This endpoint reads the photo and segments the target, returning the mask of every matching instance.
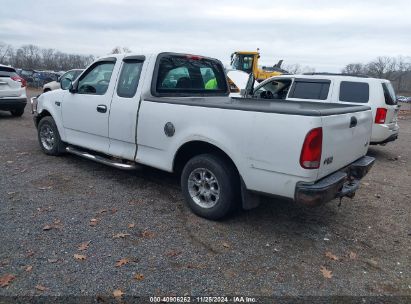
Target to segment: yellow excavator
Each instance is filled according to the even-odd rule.
[[[289,73],[281,68],[283,60],[280,60],[278,63],[271,67],[265,67],[259,68],[258,61],[260,57],[259,49],[256,51],[237,51],[231,54],[231,67],[236,70],[241,70],[249,74],[253,74],[255,80],[260,82],[270,77],[287,73]]]

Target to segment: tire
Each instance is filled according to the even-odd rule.
[[[239,180],[238,175],[232,165],[222,158],[213,154],[201,154],[190,159],[186,164],[182,172],[181,179],[181,187],[187,204],[192,211],[199,216],[205,218],[212,220],[218,220],[228,215],[238,206],[237,201],[239,197]]]
[[[40,121],[37,128],[38,138],[40,146],[44,153],[50,155],[57,156],[63,154],[65,150],[65,144],[61,140],[57,127],[54,120],[51,116],[44,116]]]
[[[24,112],[24,108],[20,109],[22,108],[18,109],[15,109],[10,111],[13,116],[16,117],[20,117],[22,116]]]

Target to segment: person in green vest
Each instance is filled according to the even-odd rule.
[[[205,89],[209,90],[213,90],[218,88],[217,81],[215,77],[207,81],[207,83],[205,85]]]

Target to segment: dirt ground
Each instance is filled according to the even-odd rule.
[[[256,209],[237,213],[225,221],[213,222],[195,216],[186,207],[180,192],[178,178],[172,175],[148,168],[133,172],[124,172],[70,155],[50,157],[41,152],[28,106],[23,118],[15,118],[5,112],[0,113],[0,281],[0,296],[71,295],[107,296],[120,289],[126,295],[221,295],[266,296],[400,296],[411,297],[410,255],[411,249],[411,176],[411,115],[401,114],[399,123],[401,128],[399,140],[384,146],[372,146],[368,152],[378,159],[354,199],[344,199],[340,208],[337,200],[319,208],[305,209],[286,202],[268,198]]]

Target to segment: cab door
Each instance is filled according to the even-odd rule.
[[[136,136],[138,112],[142,87],[144,80],[142,75],[146,75],[145,71],[147,67],[147,62],[145,56],[132,55],[124,57],[121,64],[119,75],[117,83],[110,106],[109,129],[109,137],[110,143],[109,154],[126,159],[134,160],[137,148],[136,141]]]
[[[87,148],[105,153],[108,153],[109,147],[109,133],[108,129],[110,106],[116,79],[116,71],[115,67],[116,63],[116,58],[112,57],[97,61],[84,72],[72,85],[69,91],[65,96],[62,105],[62,116],[67,142],[82,147]]]

